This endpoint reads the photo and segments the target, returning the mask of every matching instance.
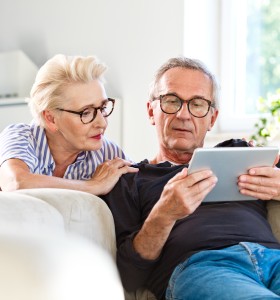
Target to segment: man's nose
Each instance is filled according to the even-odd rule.
[[[178,114],[176,114],[178,118],[187,119],[191,118],[191,115],[188,108],[188,103],[186,102],[185,101],[182,105],[181,109],[176,113]]]

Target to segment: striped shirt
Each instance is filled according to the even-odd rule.
[[[55,163],[49,148],[44,128],[34,123],[28,124],[19,123],[10,125],[3,130],[0,135],[0,167],[4,161],[13,158],[19,159],[26,163],[32,173],[52,176],[55,168]],[[69,165],[64,175],[64,178],[71,179],[77,179],[86,180],[91,178],[97,166],[105,161],[118,157],[129,160],[121,149],[114,143],[103,137],[103,144],[101,149],[92,151],[83,151],[79,153],[77,159],[73,164]]]

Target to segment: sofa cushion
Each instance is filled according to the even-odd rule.
[[[268,218],[269,221],[273,232],[275,236],[278,240],[280,243],[280,201],[273,200],[267,202]]]

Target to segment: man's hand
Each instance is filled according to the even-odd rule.
[[[196,172],[188,176],[186,167],[181,172],[168,181],[164,188],[160,198],[154,208],[165,220],[169,220],[172,222],[183,218],[193,213],[201,203],[205,197],[214,187],[216,185],[217,179],[210,170]]]
[[[238,180],[238,185],[241,193],[245,195],[252,196],[262,200],[272,200],[272,199],[280,201],[280,169],[273,167],[260,167],[258,168],[253,168],[249,170],[249,174],[245,175],[241,175]],[[276,158],[277,162],[279,157]]]
[[[175,175],[165,186],[159,200],[153,208],[143,225],[141,229],[136,236],[133,242],[135,250],[142,257],[146,259],[153,260],[159,256],[166,241],[176,221],[185,217],[193,213],[201,203],[207,194],[212,190],[216,183],[217,179],[210,170],[207,170],[194,173],[188,176],[186,167],[181,172]]]

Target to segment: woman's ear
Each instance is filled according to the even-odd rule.
[[[153,102],[149,101],[147,103],[147,110],[149,119],[151,124],[154,125],[155,125],[154,115],[154,111],[152,107],[152,103]]]
[[[44,110],[42,113],[46,125],[49,130],[54,133],[58,131],[57,124],[56,126],[55,118],[52,111],[48,110]]]

